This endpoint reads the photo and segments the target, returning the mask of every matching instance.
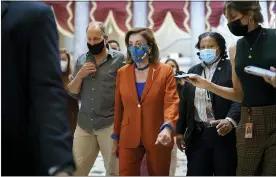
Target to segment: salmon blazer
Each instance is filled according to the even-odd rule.
[[[160,131],[166,124],[172,127],[173,131],[175,128],[175,124],[178,118],[178,109],[179,99],[176,87],[176,82],[174,77],[172,68],[169,65],[161,63],[151,64],[144,89],[141,97],[141,101],[139,101],[136,87],[134,64],[126,65],[119,70],[117,74],[116,92],[115,101],[114,135],[119,139],[119,143],[121,147],[130,148],[137,148],[141,142],[146,147],[155,146],[155,142]],[[171,147],[173,144],[173,140],[170,145]]]

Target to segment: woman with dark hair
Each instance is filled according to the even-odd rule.
[[[204,89],[194,87],[192,84],[186,82],[182,91],[183,96],[180,100],[179,113],[179,118],[176,129],[177,135],[177,146],[181,151],[185,150],[188,162],[187,167],[187,176],[235,176],[237,162],[236,155],[236,147],[235,128],[239,122],[240,114],[240,104],[217,96]],[[189,69],[188,73],[200,75],[210,82],[223,86],[232,87],[231,74],[231,66],[230,62],[227,58],[225,39],[218,33],[214,32],[207,32],[200,35],[196,47],[199,51],[198,53],[201,63]]]
[[[174,143],[171,136],[175,128],[175,123],[178,118],[178,106],[179,100],[176,89],[176,82],[174,78],[173,69],[169,66],[159,62],[159,50],[154,37],[152,30],[148,28],[134,28],[126,33],[125,42],[128,49],[126,62],[127,64],[118,71],[117,76],[115,103],[114,132],[111,137],[114,139],[113,154],[119,156],[119,176],[139,176],[140,172],[140,166],[143,158],[146,152],[147,167],[149,175],[154,176],[168,176],[170,167],[171,153]]]
[[[182,72],[181,72],[178,64],[176,60],[171,58],[168,58],[165,62],[165,63],[170,65],[173,69],[175,75],[182,74]]]
[[[239,39],[236,45],[230,48],[230,57],[232,64],[232,74],[233,88],[222,86],[215,84],[200,76],[191,77],[188,81],[197,87],[205,89],[224,98],[242,103],[241,116],[240,124],[236,130],[238,159],[237,175],[242,176],[265,175],[272,176],[276,176],[276,99],[276,92],[272,85],[266,83],[262,77],[252,75],[244,72],[244,68],[250,65],[266,69],[268,69],[272,66],[276,67],[276,54],[275,50],[276,42],[276,29],[267,29],[258,24],[263,23],[263,18],[260,5],[258,1],[227,1],[224,7],[224,13],[228,21],[228,26],[233,35],[244,37]],[[252,128],[252,136],[245,136],[248,127]]]
[[[62,74],[62,78],[65,89],[67,90],[67,86],[69,82],[69,77],[72,73],[72,64],[71,57],[69,53],[66,49],[60,49],[59,54],[60,52],[60,58]],[[79,113],[78,101],[70,96],[70,95],[67,96],[68,104],[68,112],[67,114],[70,125],[73,135],[76,128],[77,119],[78,111]]]
[[[164,62],[169,65],[173,68],[174,74],[175,75],[181,75],[185,73],[186,72],[180,71],[180,70],[179,66],[176,60],[174,59],[168,58],[170,59],[168,59]],[[180,97],[181,90],[185,82],[184,79],[176,79],[177,85],[177,90]]]
[[[120,51],[120,46],[118,41],[114,40],[110,40],[106,43],[109,44],[110,47],[114,50]]]

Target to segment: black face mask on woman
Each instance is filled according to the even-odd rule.
[[[103,49],[105,45],[105,43],[103,39],[102,42],[101,42],[97,44],[92,45],[88,43],[87,42],[87,46],[89,50],[89,51],[92,55],[96,55],[100,54]]]
[[[230,31],[233,35],[238,36],[245,36],[248,32],[248,25],[243,25],[241,24],[241,20],[243,17],[239,19],[238,19],[227,24]]]

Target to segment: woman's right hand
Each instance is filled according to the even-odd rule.
[[[118,158],[119,156],[119,140],[113,140],[112,154],[116,157]]]
[[[180,134],[176,136],[176,143],[178,148],[182,153],[185,149],[184,135]]]
[[[190,78],[185,78],[184,80],[191,83],[192,84],[196,87],[202,88],[203,89],[207,89],[211,83],[211,82],[204,78],[204,77],[197,75],[193,76],[188,77]]]

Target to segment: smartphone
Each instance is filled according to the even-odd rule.
[[[253,66],[248,66],[244,68],[244,71],[247,73],[258,76],[262,77],[266,75],[271,76],[269,77],[273,77],[276,76],[276,73],[269,70]]]
[[[174,77],[179,79],[193,77],[191,76],[196,76],[196,74],[181,74],[183,75],[178,75],[174,76]]]

